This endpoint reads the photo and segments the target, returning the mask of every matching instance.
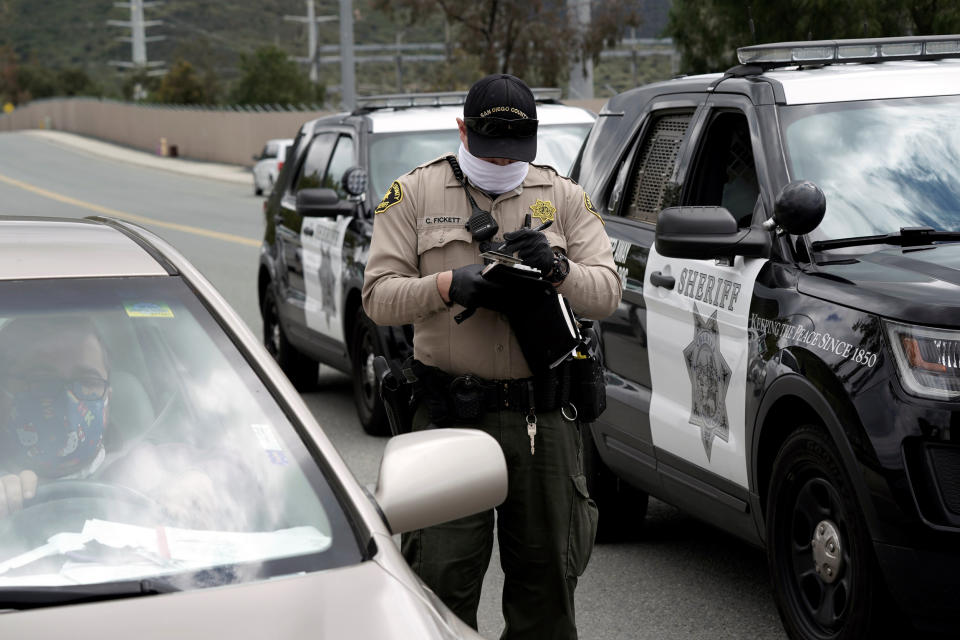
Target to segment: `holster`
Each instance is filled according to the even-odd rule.
[[[598,336],[592,320],[580,320],[580,329],[583,340],[576,353],[568,362],[571,369],[570,401],[576,409],[578,420],[583,423],[595,421],[606,408],[606,390],[604,369]]]
[[[376,356],[374,360],[374,371],[379,384],[380,397],[383,401],[392,436],[410,432],[412,428],[413,416],[415,408],[413,404],[413,393],[415,377],[409,374],[412,357],[402,364],[397,360],[393,359],[389,361],[383,356]]]

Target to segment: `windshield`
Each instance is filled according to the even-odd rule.
[[[791,180],[812,180],[824,191],[827,205],[825,219],[811,237],[818,240],[883,234],[897,231],[902,227],[928,226],[936,230],[960,231],[960,127],[955,126],[960,96],[931,98],[882,100],[784,107],[780,110]]]
[[[417,166],[447,153],[456,153],[460,143],[457,129],[436,131],[418,131],[373,135],[370,151],[371,183],[377,195],[386,193],[392,182]],[[584,124],[543,125],[538,128],[538,152],[534,162],[552,166],[562,175],[568,174],[591,125]]]
[[[361,560],[356,539],[320,468],[261,380],[187,286],[177,277],[0,281],[0,477],[20,484],[26,496],[35,485],[35,497],[18,504],[8,498],[0,511],[0,588],[81,585],[161,577],[179,590],[248,581],[339,566]]]

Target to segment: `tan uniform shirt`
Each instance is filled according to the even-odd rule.
[[[440,297],[436,274],[470,264],[482,264],[479,246],[465,226],[470,214],[470,205],[448,162],[442,157],[417,168],[397,180],[376,210],[374,230],[362,293],[363,309],[372,320],[381,325],[414,324],[414,357],[454,375],[470,373],[486,379],[527,378],[531,373],[507,320],[502,314],[482,308],[459,325],[453,317],[464,308],[457,304],[448,307]],[[490,211],[500,227],[493,241],[501,241],[504,233],[521,228],[525,214],[531,214],[533,228],[553,216],[555,222],[544,232],[553,247],[564,250],[570,263],[570,274],[558,288],[579,315],[600,320],[615,311],[621,296],[621,283],[613,261],[610,242],[600,219],[582,188],[548,167],[531,165],[522,186],[491,200],[487,194],[471,186],[471,193],[480,208]]]

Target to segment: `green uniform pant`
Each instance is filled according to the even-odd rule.
[[[515,411],[487,412],[478,424],[458,424],[453,426],[481,429],[496,439],[503,449],[508,469],[508,497],[496,510],[497,533],[502,568],[505,576],[502,606],[505,623],[502,639],[576,639],[574,595],[578,577],[584,572],[593,546],[597,522],[597,508],[588,495],[582,467],[582,444],[576,422],[565,421],[559,410],[537,414],[535,454],[531,455],[525,415]],[[488,511],[402,536],[402,552],[413,569],[455,614],[476,629],[482,581],[493,551],[494,511]],[[423,405],[414,418],[413,430],[430,428]]]

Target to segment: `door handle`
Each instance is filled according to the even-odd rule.
[[[654,286],[661,287],[672,290],[675,285],[675,278],[672,276],[663,276],[660,271],[656,271],[652,273],[651,272],[650,281]]]
[[[309,236],[313,236],[314,234],[314,230],[311,226],[307,228],[303,229],[303,234]]]

